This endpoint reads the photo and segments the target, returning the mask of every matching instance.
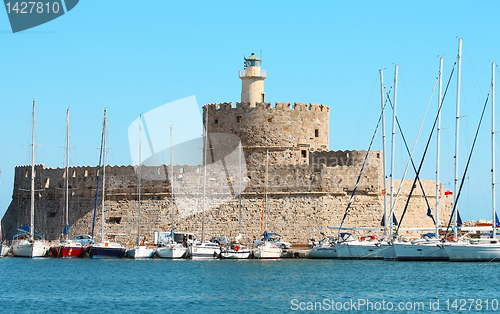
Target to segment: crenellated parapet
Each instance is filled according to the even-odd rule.
[[[295,102],[293,105],[289,102],[275,102],[274,105],[270,102],[264,102],[256,103],[255,106],[251,106],[250,103],[241,102],[237,102],[234,105],[233,102],[224,102],[222,103],[215,103],[207,104],[203,107],[205,112],[208,108],[209,113],[212,113],[218,110],[227,110],[236,109],[245,110],[266,109],[270,109],[287,111],[291,111],[295,110],[300,111],[311,111],[328,112],[330,111],[330,107],[321,104],[305,103],[299,103]]]

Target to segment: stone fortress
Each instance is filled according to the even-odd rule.
[[[312,238],[318,239],[320,230],[330,236],[336,234],[337,230],[328,230],[326,226],[339,226],[356,183],[367,151],[329,151],[330,107],[318,104],[265,102],[264,83],[267,73],[261,69],[261,60],[253,54],[246,59],[246,68],[238,73],[242,83],[241,103],[206,104],[203,108],[203,121],[210,137],[215,134],[233,134],[241,140],[247,171],[243,176],[246,187],[241,193],[243,243],[249,243],[254,236],[259,236],[262,229],[264,207],[267,213],[264,219],[268,231],[279,233],[285,241],[295,244],[305,244]],[[91,234],[99,167],[70,167],[67,175],[64,168],[46,168],[42,165],[36,165],[35,184],[36,193],[35,206],[35,229],[49,240],[55,240],[61,234],[65,201],[63,197],[64,177],[69,174],[69,213],[70,235]],[[134,243],[138,233],[138,176],[134,166],[106,166],[105,232],[107,237],[125,243]],[[343,226],[380,228],[384,209],[382,151],[370,151],[349,215]],[[172,191],[169,176],[144,176],[141,183],[141,234],[153,239],[155,231],[169,231],[171,227],[171,199]],[[214,189],[207,189],[207,205],[212,208],[205,212],[205,238],[215,235],[234,237],[239,233],[239,199],[235,192],[222,202]],[[30,166],[18,166],[15,170],[15,180],[12,201],[2,220],[4,239],[11,239],[19,226],[29,224],[30,184]],[[426,216],[427,208],[420,188],[414,191],[402,228],[433,227],[433,221]],[[181,215],[177,201],[174,206],[176,231],[193,232],[200,240],[202,229],[202,213],[198,210],[189,215]],[[200,166],[174,165],[173,177],[176,186],[188,184],[186,178],[200,172]],[[446,224],[452,209],[452,196],[445,194],[441,185],[439,223]],[[404,181],[395,212],[398,220],[405,205],[413,179]],[[433,212],[435,203],[435,181],[424,180],[423,185]],[[154,167],[146,167],[142,173],[169,173],[170,164]],[[100,237],[101,223],[100,195],[95,228],[97,241]],[[357,235],[382,235],[381,231],[352,231]],[[194,198],[191,206],[200,207],[199,196]],[[215,174],[209,172],[206,179],[210,181]],[[228,182],[237,182],[238,178],[228,177]],[[400,181],[395,180],[395,188],[399,186]]]

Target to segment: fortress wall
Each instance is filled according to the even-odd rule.
[[[359,172],[359,166],[341,165],[330,167],[319,165],[270,165],[267,188],[268,230],[273,229],[291,243],[307,243],[311,237],[318,237],[317,228],[338,225],[346,209]],[[138,209],[137,194],[138,177],[133,166],[119,167],[106,167],[106,232],[114,235],[119,242],[134,242],[137,234]],[[225,167],[214,167],[207,171],[206,208],[206,233],[235,236],[238,232],[238,200],[237,195],[239,179],[235,164]],[[142,182],[141,229],[151,240],[155,231],[168,231],[171,221],[169,166],[142,167]],[[177,230],[195,232],[201,238],[202,182],[202,167],[175,165],[174,170],[174,190],[177,194],[175,209]],[[60,231],[64,204],[61,185],[54,184],[63,177],[64,169],[44,169],[42,165],[37,167],[38,181],[36,188],[40,190],[41,197],[36,198],[36,230],[45,233],[48,239],[56,239]],[[383,198],[381,191],[380,169],[375,153],[371,165],[365,169],[366,174],[362,177],[345,226],[379,227],[383,214]],[[97,167],[73,167],[77,175],[70,183],[73,192],[69,198],[71,235],[91,232],[97,180],[93,187],[91,173],[97,174]],[[242,180],[247,186],[242,195],[243,217],[243,232],[247,238],[259,234],[263,207],[265,167],[257,165],[250,165]],[[29,215],[29,191],[17,191],[2,222],[5,238],[10,240],[19,225],[27,224]],[[425,214],[427,209],[421,191],[416,189],[402,227],[432,227],[432,222]],[[412,181],[407,179],[404,183],[402,193],[396,207],[396,217],[400,218]],[[452,197],[445,196],[441,187],[442,199],[440,221],[447,221],[451,208]],[[31,179],[22,175],[25,167],[17,167],[15,187],[26,187]],[[435,201],[434,181],[422,181],[433,210]],[[101,219],[101,200],[99,196],[96,224],[96,234],[100,233]],[[41,189],[44,182],[43,178],[51,178],[49,188]],[[228,187],[222,183],[226,172],[232,185]],[[345,152],[335,154],[339,158],[346,156]],[[195,181],[201,182],[197,187],[192,187]],[[78,179],[78,173],[84,174]],[[363,235],[367,233],[355,232]]]

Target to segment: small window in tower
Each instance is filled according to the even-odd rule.
[[[214,122],[214,124],[218,124],[218,119],[215,119]]]
[[[242,116],[237,116],[237,123],[241,123],[242,121]]]
[[[48,219],[49,218],[53,218],[56,217],[56,212],[51,212],[47,214]]]
[[[84,177],[87,177],[88,175],[88,170],[85,170],[84,175]]]
[[[319,137],[319,129],[315,129],[315,137]]]
[[[306,158],[307,156],[307,151],[305,150],[301,150],[301,152],[302,158]]]
[[[50,182],[50,178],[46,178],[45,183],[45,188],[48,189],[49,187]]]
[[[73,173],[72,177],[76,177],[76,171],[73,171]]]
[[[268,118],[267,121],[268,122],[272,122],[273,119],[272,118]]]

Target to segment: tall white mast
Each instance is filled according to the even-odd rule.
[[[438,238],[439,236],[439,232],[438,228],[439,224],[439,192],[440,185],[439,178],[440,156],[440,138],[441,124],[442,90],[442,84],[443,62],[444,58],[442,56],[440,59],[439,81],[438,100],[438,113],[437,136],[437,146],[436,169],[436,193],[435,224],[435,237]]]
[[[494,61],[492,64],[492,80],[491,84],[492,92],[492,172],[492,222],[493,230],[492,237],[496,239],[496,210],[495,175],[495,68],[496,64]]]
[[[265,188],[264,207],[265,215],[264,226],[264,230],[267,231],[267,198],[268,192],[267,194],[268,178],[268,149],[266,149],[266,163],[265,182]]]
[[[32,121],[32,154],[31,177],[31,193],[30,216],[30,239],[34,240],[34,204],[35,198],[34,200],[35,178],[35,99],[33,100]]]
[[[458,165],[459,145],[459,130],[460,108],[460,104],[461,70],[461,65],[462,43],[463,39],[461,37],[459,40],[458,67],[457,88],[457,94],[456,117],[456,123],[455,146],[455,181],[454,202],[455,206],[454,217],[453,216],[454,222],[454,241],[457,241],[458,231],[457,223],[457,219],[458,207],[456,203],[457,199],[457,195],[459,187],[458,174],[458,169],[459,163]]]
[[[382,128],[383,150],[383,186],[384,194],[383,192],[384,212],[384,239],[387,239],[387,226],[388,222],[387,211],[387,192],[386,194],[387,189],[386,184],[387,186],[386,179],[386,157],[385,153],[386,149],[385,128],[385,98],[383,78],[383,70],[381,69],[378,71],[380,72],[381,92],[381,97],[382,119]]]
[[[397,92],[398,70],[399,66],[397,63],[395,66],[394,88],[393,101],[393,120],[392,124],[391,155],[391,165],[390,198],[390,214],[389,212],[390,217],[388,217],[390,226],[389,233],[389,237],[392,242],[393,225],[393,221],[392,217],[394,209],[393,195],[394,185],[394,172],[395,150],[395,145],[396,123],[396,114],[397,96]]]
[[[69,213],[69,167],[69,107],[67,110],[66,132],[66,142],[65,163],[65,199],[66,197],[65,204],[66,217],[65,224],[65,230],[64,230],[66,240],[68,239],[69,233],[69,217],[68,219]]]
[[[241,237],[241,209],[242,195],[241,197],[242,189],[241,185],[242,183],[242,169],[241,164],[242,146],[240,141],[239,150],[239,237]]]
[[[206,112],[205,126],[204,133],[205,131],[204,146],[204,163],[203,161],[204,167],[204,175],[203,196],[202,217],[202,244],[204,241],[204,233],[205,213],[205,206],[206,186],[206,168],[208,149],[208,126],[209,122],[208,117],[208,106]]]
[[[140,231],[141,205],[141,165],[142,161],[141,160],[142,140],[142,114],[140,114],[139,137],[139,161],[138,178],[139,176],[138,185],[138,230],[137,245],[140,246]]]
[[[107,112],[105,108],[104,113],[104,127],[103,148],[103,174],[102,172],[103,178],[102,194],[101,219],[101,241],[103,242],[105,241],[104,232],[104,224],[105,220],[104,220],[105,188],[105,183],[106,185],[105,176],[106,162],[105,160],[106,156],[107,134]]]
[[[174,239],[174,196],[173,191],[174,185],[173,181],[174,177],[173,172],[173,129],[171,125],[170,130],[170,142],[171,162],[171,172],[170,170],[171,176],[170,180],[171,182],[171,227],[172,239]]]

